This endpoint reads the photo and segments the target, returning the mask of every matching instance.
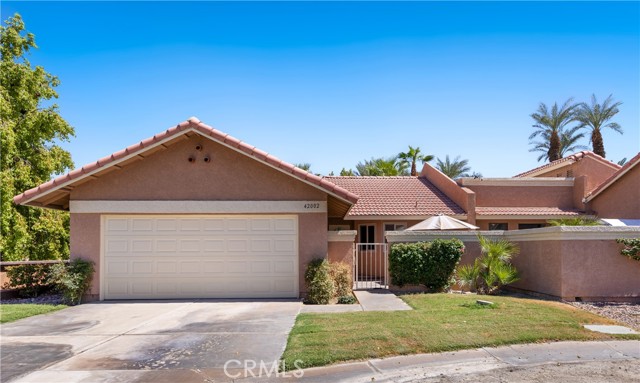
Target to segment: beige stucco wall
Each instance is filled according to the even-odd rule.
[[[548,207],[573,208],[573,186],[567,186],[492,186],[468,185],[467,187],[476,193],[476,207]]]
[[[165,150],[157,152],[144,159],[79,186],[71,192],[70,200],[326,200],[326,193],[246,156],[200,136],[193,137],[171,146]],[[187,162],[190,155],[197,159],[194,163]],[[203,146],[203,150],[198,152],[195,148],[199,144]],[[203,160],[206,155],[212,160],[207,164]]]
[[[501,232],[481,232],[485,236],[489,235],[503,238],[515,243],[520,249],[519,255],[513,257],[513,262],[520,274],[520,280],[512,285],[517,288],[571,300],[578,298],[585,300],[621,300],[640,301],[640,262],[625,257],[620,254],[621,245],[615,242],[615,238],[640,238],[640,228],[594,227],[546,227],[548,228]],[[405,242],[430,241],[436,238],[458,238],[465,243],[465,251],[460,264],[470,264],[480,253],[475,232],[439,232],[410,233],[389,233],[387,239],[391,242]]]
[[[326,193],[221,145],[204,138],[196,136],[157,152],[144,159],[79,186],[71,192],[71,200],[192,200],[275,201],[302,200],[327,201]],[[80,257],[93,260],[97,265],[91,292],[93,298],[98,298],[100,285],[100,214],[71,213],[71,258]],[[299,284],[301,295],[305,294],[304,271],[309,261],[315,258],[327,256],[327,213],[298,213],[299,251]],[[201,160],[205,156],[210,156],[212,162],[206,163]],[[197,158],[194,164],[187,161],[190,156]],[[194,149],[199,144],[204,148],[201,152]]]
[[[425,163],[420,175],[426,178],[440,190],[444,193],[467,213],[467,221],[472,224],[475,224],[475,216],[476,196],[471,190],[465,187],[461,187],[454,181],[429,164]]]
[[[619,250],[623,247],[612,240],[587,240],[583,241],[563,241],[561,245],[562,271],[562,297],[571,300],[578,296],[585,300],[598,300],[603,297],[613,297],[625,299],[635,298],[640,301],[640,262],[621,255]]]
[[[353,266],[353,250],[354,242],[334,242],[330,241],[328,244],[328,260],[331,262],[341,262],[347,264],[352,268]]]
[[[586,176],[585,192],[588,193],[594,189],[612,175],[617,170],[614,166],[606,164],[587,155],[578,161],[568,165],[559,169],[549,171],[536,176],[537,177],[573,177]]]
[[[591,201],[589,202],[588,207],[596,213],[600,218],[617,218],[640,219],[640,166],[637,165],[604,190]]]
[[[100,214],[70,214],[70,248],[71,258],[81,258],[93,261],[95,270],[90,293],[84,298],[87,300],[95,300],[99,299],[100,287],[100,258],[101,218]]]
[[[514,283],[513,286],[521,289],[544,294],[558,297],[562,296],[562,286],[564,282],[562,272],[561,241],[531,241],[529,242],[515,242],[518,246],[520,250],[520,254],[513,258],[512,262],[520,274],[520,280]]]

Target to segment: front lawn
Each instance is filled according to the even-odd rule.
[[[290,334],[283,358],[287,366],[294,366],[294,361],[302,360],[305,367],[325,365],[337,362],[408,354],[438,352],[508,344],[561,340],[586,340],[611,339],[610,335],[592,332],[583,328],[582,324],[612,324],[612,321],[561,303],[519,298],[493,296],[480,298],[495,301],[495,307],[479,306],[475,302],[478,297],[474,295],[437,294],[420,294],[401,297],[415,310],[391,312],[362,312],[331,314],[300,314]],[[614,336],[624,339],[640,339],[638,335]]]
[[[5,323],[36,315],[42,314],[59,310],[69,306],[63,305],[39,304],[0,304],[0,323]]]

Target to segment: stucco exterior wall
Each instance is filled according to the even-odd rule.
[[[465,187],[461,187],[455,182],[432,166],[427,163],[425,163],[420,175],[426,178],[444,193],[467,213],[467,221],[472,224],[475,224],[475,207],[477,203],[475,194],[469,189]]]
[[[309,262],[317,258],[326,258],[328,251],[328,236],[326,224],[327,220],[326,213],[315,213],[311,214],[300,214],[298,218],[299,226],[299,279],[300,295],[305,296],[307,291],[304,280],[304,274]]]
[[[571,177],[586,176],[587,180],[585,187],[585,192],[588,193],[594,189],[612,175],[617,169],[612,165],[606,164],[601,161],[597,160],[590,156],[585,156],[578,161],[558,169],[549,171],[536,176],[537,177]]]
[[[640,262],[628,258],[620,254],[621,245],[617,244],[614,240],[595,240],[573,241],[569,240],[561,242],[562,274],[562,297],[572,301],[576,296],[586,300],[600,300],[604,297],[614,297],[618,299],[640,300]]]
[[[81,258],[94,262],[94,274],[90,291],[84,299],[90,301],[99,299],[100,287],[100,275],[101,271],[100,266],[101,218],[100,214],[70,214],[70,259]]]
[[[195,136],[155,153],[144,159],[102,176],[97,179],[78,186],[71,193],[70,200],[323,200],[327,200],[326,193],[246,156],[203,137]],[[203,159],[208,155],[212,161],[205,163]],[[195,149],[196,145],[202,145],[202,152]],[[192,163],[187,160],[192,156],[197,160]]]
[[[529,242],[516,242],[521,252],[511,260],[520,274],[520,280],[514,283],[513,287],[534,292],[558,297],[562,297],[562,287],[564,283],[562,272],[561,241],[533,241]]]
[[[640,166],[635,166],[615,182],[608,187],[589,202],[588,207],[596,213],[600,218],[615,218],[640,219]]]
[[[476,207],[546,207],[573,208],[573,187],[569,186],[538,186],[534,187],[528,186],[491,186],[469,185],[467,187],[476,193]]]

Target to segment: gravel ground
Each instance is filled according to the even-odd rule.
[[[46,295],[42,295],[35,298],[24,298],[2,299],[0,302],[0,304],[63,304],[62,294],[48,294]]]
[[[605,317],[615,320],[636,330],[640,331],[640,303],[600,302],[563,302],[570,305],[596,314]]]
[[[637,383],[640,378],[640,363],[636,360],[627,360],[625,361],[602,361],[581,363],[555,364],[549,364],[531,367],[513,367],[497,369],[485,372],[462,375],[454,375],[412,380],[413,382],[430,383],[496,383],[500,382],[537,383],[555,382],[562,383],[571,383],[575,382],[586,383],[608,383],[612,382],[621,383]]]

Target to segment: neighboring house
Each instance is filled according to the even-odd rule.
[[[385,243],[386,231],[400,231],[431,216],[445,214],[478,225],[481,229],[510,230],[540,227],[549,219],[578,215],[592,209],[598,212],[626,192],[637,203],[639,161],[637,156],[622,168],[588,152],[582,152],[512,178],[464,178],[454,181],[427,163],[418,177],[320,177],[298,168],[192,118],[164,132],[16,196],[14,203],[70,211],[71,256],[94,260],[96,267],[91,293],[93,299],[184,298],[238,298],[297,297],[305,294],[304,272],[309,261],[322,256],[352,262],[353,243]],[[596,178],[602,186],[592,186]]]
[[[588,194],[584,200],[588,211],[602,218],[623,219],[629,219],[640,220],[640,152],[638,154]]]

